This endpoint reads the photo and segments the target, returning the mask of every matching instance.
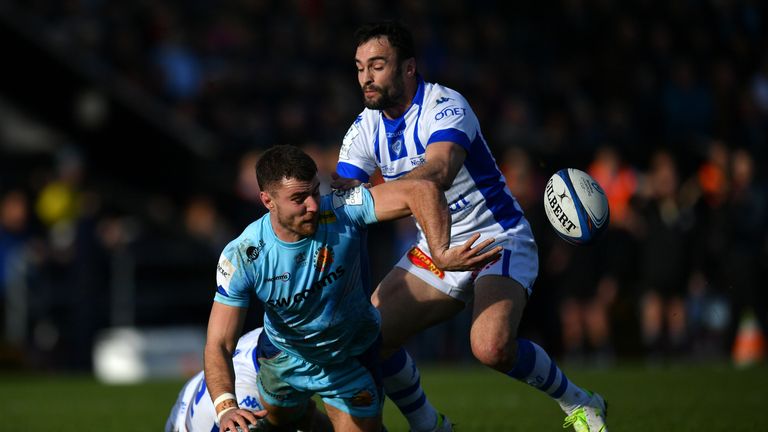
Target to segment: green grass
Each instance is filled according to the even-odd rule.
[[[727,365],[681,366],[654,369],[626,366],[604,370],[567,370],[570,379],[602,393],[610,402],[609,423],[612,431],[749,431],[768,430],[768,418],[760,415],[768,398],[768,367],[764,366],[738,371]],[[0,374],[0,430],[47,431],[160,431],[181,386],[182,381],[159,381],[140,385],[118,386],[100,385],[91,377],[50,375]],[[433,404],[452,418],[462,431],[560,431],[563,415],[556,404],[543,394],[486,369],[462,367],[424,367],[422,373],[423,383]],[[385,422],[391,432],[407,430],[407,425],[389,401],[385,409]]]

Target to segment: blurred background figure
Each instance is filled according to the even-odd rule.
[[[687,339],[687,315],[686,311],[688,258],[689,254],[689,232],[692,226],[690,209],[682,207],[678,196],[679,182],[676,164],[670,152],[662,150],[653,154],[647,174],[645,192],[639,211],[641,219],[637,233],[639,240],[640,309],[642,340],[648,358],[657,361],[667,355],[684,355]]]

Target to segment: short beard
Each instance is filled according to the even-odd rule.
[[[401,69],[399,66],[396,72],[396,77],[391,86],[385,88],[373,87],[380,92],[380,97],[378,100],[368,99],[363,95],[364,106],[369,109],[376,110],[385,110],[398,105],[405,91],[404,79],[402,78]]]

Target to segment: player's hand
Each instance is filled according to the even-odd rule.
[[[351,178],[347,178],[339,176],[335,171],[331,175],[332,180],[330,184],[331,188],[335,190],[348,190],[358,186],[363,183],[356,179]],[[366,183],[363,185],[367,188],[371,187],[371,183]]]
[[[491,238],[484,241],[473,247],[473,245],[480,237],[480,233],[476,233],[463,244],[437,252],[433,252],[432,258],[436,266],[442,270],[447,271],[468,271],[480,269],[486,265],[497,260],[501,257],[502,246],[496,246],[486,251],[483,250],[493,244],[495,239]]]
[[[228,411],[223,414],[220,423],[220,431],[226,431],[235,432],[239,430],[245,432],[249,431],[249,424],[253,425],[257,424],[258,419],[265,417],[267,414],[267,410],[252,411],[247,409],[239,408],[237,409]]]

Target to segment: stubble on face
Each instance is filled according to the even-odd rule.
[[[366,108],[374,110],[385,110],[398,105],[404,94],[405,85],[400,65],[395,72],[394,77],[389,85],[378,86],[374,84],[366,85],[362,87],[363,95],[363,103]],[[369,91],[374,91],[379,95],[370,97],[365,94]]]
[[[314,235],[317,230],[319,219],[319,202],[317,202],[318,209],[308,210],[301,205],[294,203],[292,200],[293,195],[297,193],[305,198],[317,191],[319,184],[316,179],[311,182],[303,182],[292,179],[282,179],[282,187],[271,192],[276,205],[270,210],[274,215],[274,219],[281,230],[287,233],[291,233],[293,237],[298,237],[292,241]],[[304,211],[300,211],[299,208],[304,208]]]

